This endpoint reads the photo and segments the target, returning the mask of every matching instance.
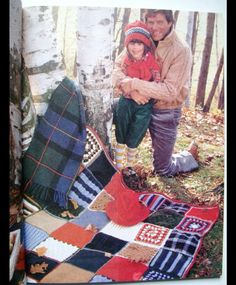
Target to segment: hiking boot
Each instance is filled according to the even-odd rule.
[[[199,159],[199,147],[197,143],[193,140],[190,144],[187,150],[187,151],[191,153],[195,160],[198,161]]]

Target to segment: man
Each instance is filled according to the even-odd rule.
[[[181,115],[181,108],[188,94],[192,61],[192,55],[189,47],[179,39],[174,29],[174,20],[172,10],[152,10],[147,10],[145,17],[146,23],[151,33],[152,38],[156,46],[155,55],[157,61],[161,67],[161,78],[160,82],[149,82],[135,78],[129,78],[122,73],[121,65],[124,54],[122,53],[116,60],[112,77],[113,85],[121,87],[124,93],[128,95],[139,104],[144,104],[151,98],[156,100],[152,113],[151,121],[149,127],[150,134],[152,139],[154,172],[159,175],[164,176],[173,176],[182,172],[188,172],[198,168],[197,155],[197,145],[193,143],[188,151],[184,151],[178,154],[173,154],[173,151],[177,135],[177,128]]]

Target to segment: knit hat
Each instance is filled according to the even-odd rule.
[[[106,213],[109,218],[114,222],[117,224],[124,226],[131,226],[136,224],[144,220],[149,216],[150,212],[149,208],[145,206],[139,201],[137,193],[134,192],[130,190],[125,190],[118,196],[112,201],[107,204],[106,209]]]
[[[152,44],[151,35],[148,29],[146,24],[144,22],[137,20],[136,21],[128,24],[125,28],[125,47],[126,45],[126,48],[130,41],[135,40],[139,40],[143,42],[146,46],[151,47]]]

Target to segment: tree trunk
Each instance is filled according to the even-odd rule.
[[[56,10],[51,7],[43,6],[39,7],[28,7],[23,10],[23,16],[24,20],[23,25],[23,53],[25,64],[29,78],[30,86],[35,107],[37,115],[42,116],[45,112],[52,93],[65,76],[64,66],[62,62],[61,52],[58,48],[56,34],[56,27],[54,19],[56,19],[55,12]]]
[[[122,23],[121,30],[120,41],[118,53],[119,54],[123,51],[124,47],[125,31],[125,27],[129,22],[130,14],[131,12],[131,8],[126,8],[125,7],[124,12]]]
[[[22,124],[21,128],[22,134],[22,152],[24,153],[28,148],[32,139],[36,123],[37,118],[36,116],[36,112],[33,101],[30,86],[28,75],[26,71],[26,68],[24,68],[24,62],[22,62],[22,80],[21,78],[22,86],[22,100],[21,104],[22,120]]]
[[[176,26],[179,14],[179,10],[176,10],[174,13],[174,25]]]
[[[145,15],[147,11],[147,9],[140,9],[140,20],[144,22],[146,22],[145,19]]]
[[[199,78],[198,83],[196,99],[195,103],[195,107],[199,106],[203,108],[204,104],[206,87],[208,73],[210,60],[211,53],[213,40],[214,27],[215,19],[215,14],[213,13],[208,13],[207,22],[206,35],[204,48],[203,53],[201,66]]]
[[[207,100],[206,104],[204,105],[203,112],[209,112],[211,106],[212,100],[216,92],[216,89],[219,83],[219,80],[221,72],[223,67],[224,61],[224,53],[222,49],[222,52],[219,64],[218,65],[218,66],[213,83],[210,93]]]
[[[22,64],[21,60],[22,42],[22,8],[20,0],[11,0],[10,3],[10,105],[9,112],[10,118],[9,125],[9,142],[10,146],[9,153],[10,157],[9,158],[10,165],[9,166],[10,173],[9,177],[10,187],[9,191],[10,205],[10,227],[20,220],[20,214],[22,206],[22,198],[20,189],[21,183],[21,174],[22,170],[21,163],[22,150],[21,145],[21,105],[20,107],[21,99],[21,68]]]
[[[191,48],[193,56],[195,55],[196,45],[197,36],[199,24],[199,12],[194,12],[194,17],[193,22],[192,33]]]
[[[194,12],[189,12],[188,17],[187,29],[186,40],[187,44],[188,42],[189,47],[191,47],[192,43],[193,28],[194,22]],[[190,106],[190,99],[191,89],[189,89],[189,92],[187,97],[185,101],[185,107],[189,108]],[[191,87],[191,84],[190,85]]]
[[[110,147],[111,143],[112,110],[112,105],[113,91],[111,83],[111,75],[113,67],[112,55],[113,45],[113,18],[114,8],[109,8],[79,7],[78,12],[77,51],[78,81],[85,99],[87,123],[96,129],[104,144]]]
[[[223,79],[221,89],[221,91],[219,97],[218,105],[218,109],[223,110],[224,110],[224,77]]]

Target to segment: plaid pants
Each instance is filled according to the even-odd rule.
[[[198,168],[198,164],[191,154],[187,151],[183,151],[177,154],[173,154],[172,155],[177,136],[177,129],[181,115],[181,108],[175,109],[153,109],[150,122],[149,129],[152,140],[153,154],[153,159],[154,169],[156,173],[162,176],[173,176],[181,172],[188,172]]]

